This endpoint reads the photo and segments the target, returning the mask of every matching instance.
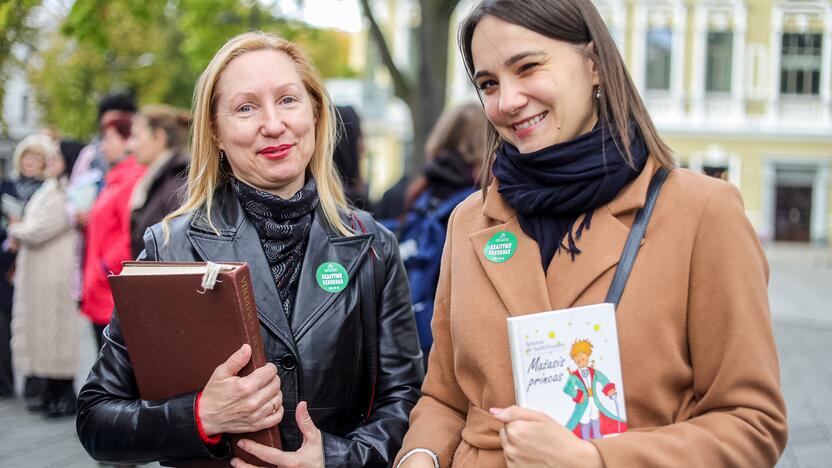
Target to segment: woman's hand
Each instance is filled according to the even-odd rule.
[[[251,348],[246,343],[225,362],[216,368],[202,392],[199,408],[199,417],[206,434],[254,432],[277,425],[281,421],[284,412],[282,404],[283,400],[276,368],[273,364],[269,363],[244,377],[238,377],[237,373],[247,364],[251,356]]]
[[[295,452],[286,452],[276,448],[266,446],[244,438],[237,443],[239,447],[255,456],[264,462],[282,467],[295,468],[324,468],[322,433],[316,427],[309,414],[306,402],[300,402],[297,407],[295,415],[297,424],[304,439],[302,446]],[[234,458],[230,463],[235,468],[257,468],[252,465],[246,463],[238,458]]]
[[[589,442],[577,438],[573,433],[544,413],[522,408],[518,406],[512,406],[504,409],[493,407],[490,411],[494,417],[505,424],[500,431],[501,444],[509,467],[541,467],[574,466],[603,468],[603,462],[596,448]]]

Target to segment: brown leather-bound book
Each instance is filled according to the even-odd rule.
[[[109,277],[116,308],[141,398],[145,400],[161,400],[202,389],[217,366],[224,362],[246,342],[252,347],[251,360],[237,375],[245,376],[267,363],[261,336],[248,265],[244,263],[213,264],[212,269],[218,273],[214,282],[206,275],[207,263],[153,262],[123,262],[123,272]],[[256,466],[271,466],[236,447],[239,438],[248,438],[268,446],[280,448],[281,442],[277,426],[270,429],[248,434],[229,434],[234,455]],[[173,466],[229,466],[229,460],[203,460],[169,460],[164,463]]]

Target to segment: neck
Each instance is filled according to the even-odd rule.
[[[286,200],[290,199],[302,189],[305,183],[305,178],[301,178],[283,186],[279,187],[261,187],[254,183],[253,183],[246,179],[235,175],[235,177],[244,183],[259,190],[267,192]]]

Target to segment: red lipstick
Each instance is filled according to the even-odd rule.
[[[269,159],[278,160],[283,159],[288,156],[294,145],[290,144],[284,144],[276,146],[268,146],[260,149],[257,153]]]

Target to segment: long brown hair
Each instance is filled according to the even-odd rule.
[[[622,145],[623,152],[629,163],[633,165],[630,143],[631,121],[635,123],[635,128],[642,136],[650,154],[663,166],[671,169],[676,166],[671,149],[660,137],[638,92],[627,71],[626,66],[604,21],[590,0],[484,0],[477,4],[460,25],[458,31],[459,46],[469,78],[473,82],[474,68],[472,50],[473,34],[479,22],[486,16],[492,16],[522,27],[547,37],[581,46],[592,43],[592,48],[579,47],[595,63],[601,82],[601,97],[598,101],[599,118],[618,133],[617,143]],[[480,178],[481,185],[484,191],[493,179],[491,169],[496,151],[502,140],[493,125],[489,125],[487,139],[487,151]]]

